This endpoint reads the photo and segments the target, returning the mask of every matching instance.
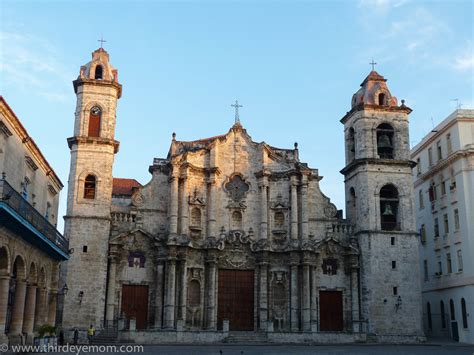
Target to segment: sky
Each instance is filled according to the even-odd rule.
[[[344,166],[343,126],[339,121],[350,108],[351,98],[370,71],[372,58],[377,64],[374,68],[386,78],[391,93],[413,109],[410,119],[410,142],[412,146],[461,104],[463,108],[474,108],[473,1],[467,0],[432,1],[396,0],[312,1],[120,1],[20,1],[0,0],[0,93],[15,112],[65,185],[61,195],[59,215],[65,214],[70,153],[65,139],[72,137],[76,99],[71,82],[78,76],[80,67],[91,60],[91,52],[101,46],[98,40],[103,36],[112,65],[117,68],[124,93],[118,103],[116,137],[121,143],[114,165],[114,177],[135,178],[144,185],[152,178],[147,169],[155,157],[166,157],[174,131],[178,140],[192,140],[226,133],[234,122],[233,101],[239,99],[241,122],[255,141],[283,148],[292,148],[295,141],[299,144],[300,159],[322,174],[321,189],[340,210],[344,208],[343,176],[339,172]],[[62,220],[57,227],[62,231]]]

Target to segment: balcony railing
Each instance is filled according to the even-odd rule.
[[[31,205],[4,179],[0,179],[0,203],[6,204],[27,221],[38,231],[57,246],[65,253],[68,254],[69,244],[68,240],[64,238],[64,236],[44,217]]]

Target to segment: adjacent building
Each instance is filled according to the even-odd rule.
[[[75,251],[68,262],[67,281],[70,291],[65,298],[63,324],[69,337],[75,326],[84,334],[89,325],[119,331],[119,335],[139,342],[188,341],[212,342],[224,339],[230,331],[251,331],[271,341],[295,341],[348,342],[372,340],[379,341],[418,341],[423,340],[418,260],[418,236],[414,219],[409,142],[408,119],[411,109],[391,95],[384,78],[375,71],[370,72],[354,95],[349,110],[341,120],[345,131],[346,166],[341,172],[345,177],[348,219],[343,219],[336,207],[320,189],[321,173],[300,160],[298,147],[278,148],[264,142],[255,142],[237,118],[226,134],[184,142],[173,133],[169,150],[164,157],[155,158],[149,169],[151,180],[143,186],[133,179],[113,178],[112,167],[120,144],[115,138],[116,106],[122,92],[117,70],[110,64],[108,52],[101,48],[92,53],[92,60],[80,68],[79,76],[73,83],[77,100],[73,136],[68,138],[71,160],[65,233]]]
[[[68,242],[57,230],[59,193],[64,186],[25,128],[3,97],[0,96],[0,269],[0,343],[15,342],[20,341],[20,335],[31,341],[36,328],[44,324],[55,324],[57,297],[66,291],[58,283],[60,262],[68,259]]]
[[[425,334],[438,337],[449,337],[462,342],[474,343],[474,159],[474,110],[464,110],[458,109],[437,126],[412,149],[411,155],[417,166],[413,170],[414,189],[416,200],[415,206],[417,227],[420,234],[420,260],[424,322]]]

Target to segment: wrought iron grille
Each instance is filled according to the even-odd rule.
[[[0,179],[0,203],[6,204],[32,225],[36,229],[47,238],[60,248],[63,252],[68,253],[69,243],[57,229],[31,205],[4,179]]]

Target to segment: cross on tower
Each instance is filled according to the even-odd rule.
[[[101,33],[101,39],[97,41],[100,42],[101,42],[101,50],[103,47],[103,43],[108,41],[104,40],[103,41],[103,36]]]
[[[230,106],[235,108],[235,124],[240,123],[239,114],[239,107],[243,107],[243,105],[239,105],[238,101],[236,99],[235,104],[233,104]]]
[[[372,62],[368,63],[372,66],[372,71],[374,71],[374,69],[375,65],[377,65],[376,61],[375,63],[373,58],[372,57]]]

